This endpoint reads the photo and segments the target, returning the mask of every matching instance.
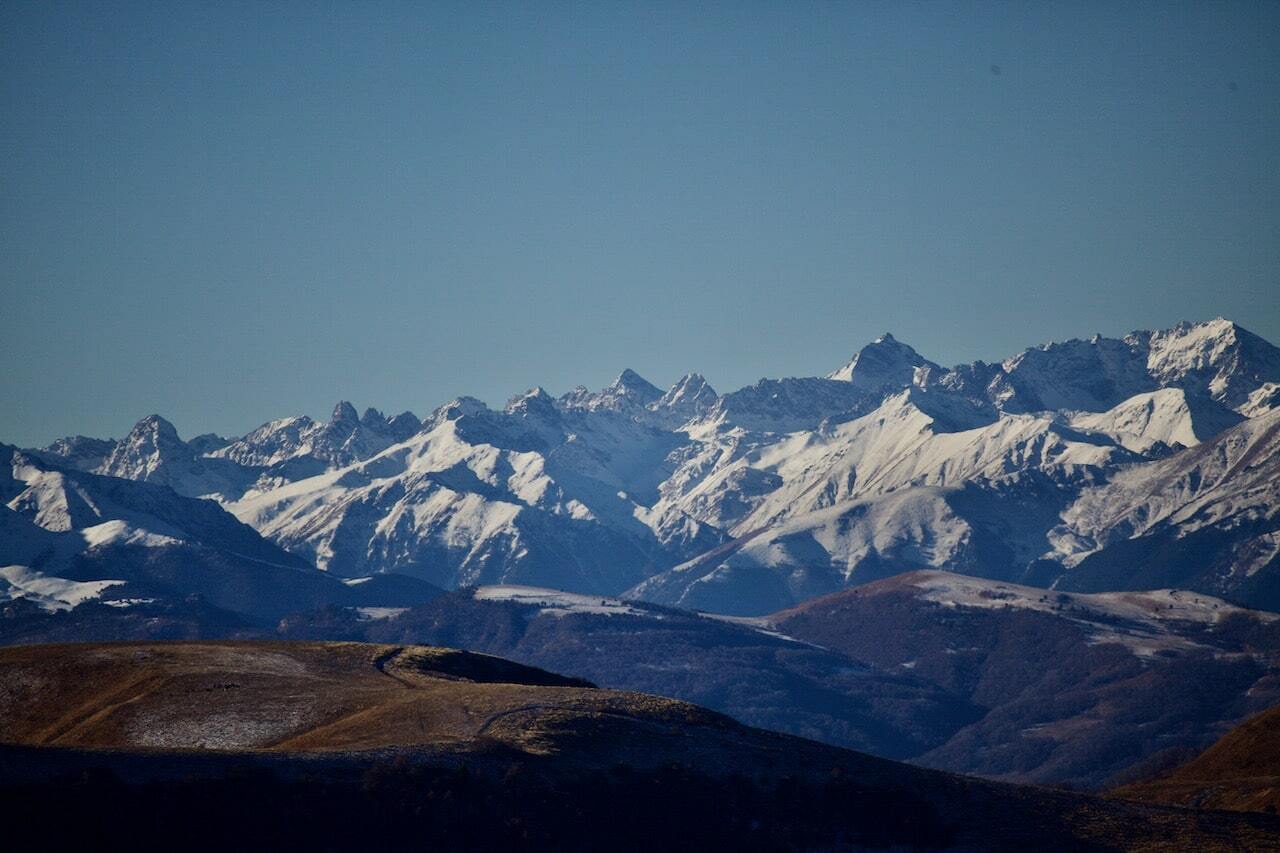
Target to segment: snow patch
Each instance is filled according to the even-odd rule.
[[[13,565],[0,568],[0,600],[28,599],[47,611],[70,610],[85,602],[99,598],[105,589],[125,584],[125,580],[103,580],[80,582],[50,576],[26,566]]]

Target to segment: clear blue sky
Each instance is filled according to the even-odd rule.
[[[32,445],[72,432],[118,436],[151,411],[170,416],[185,437],[208,430],[234,434],[286,413],[326,414],[336,399],[421,414],[463,392],[497,403],[527,387],[601,386],[628,365],[662,386],[695,369],[725,391],[767,376],[824,374],[886,329],[941,363],[1000,358],[1037,342],[1227,315],[1280,342],[1280,4],[934,3],[389,4],[65,4],[9,2],[0,7],[0,258],[4,367],[0,388],[0,441]]]

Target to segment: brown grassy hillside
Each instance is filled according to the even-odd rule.
[[[1280,706],[1257,715],[1234,728],[1203,753],[1189,762],[1158,778],[1118,789],[1118,796],[1146,801],[1204,808],[1280,813]]]
[[[1280,822],[1267,816],[1191,812],[957,777],[749,728],[695,705],[646,695],[609,691],[495,658],[438,648],[344,643],[191,642],[45,646],[0,649],[0,807],[0,817],[19,834],[38,830],[42,850],[101,844],[124,831],[139,850],[185,841],[199,847],[283,845],[353,850],[373,843],[456,849],[868,849],[1048,850],[1280,849]]]

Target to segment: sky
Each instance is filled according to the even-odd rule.
[[[1280,4],[1002,3],[243,3],[70,4],[11,1],[0,6],[0,441],[31,447],[69,433],[121,437],[138,418],[157,411],[183,434],[241,434],[272,417],[327,414],[336,400],[419,415],[462,393],[497,403],[536,384],[557,395],[579,384],[601,388],[628,366],[662,387],[695,370],[724,392],[767,376],[824,375],[885,330],[942,364],[999,359],[1036,343],[1226,316],[1277,343],[1280,332]]]

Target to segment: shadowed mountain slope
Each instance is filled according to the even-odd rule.
[[[1226,727],[1279,701],[1280,616],[1242,609],[1211,597],[1175,590],[1096,594],[1065,593],[929,571],[909,573],[814,600],[762,620],[776,630],[891,673],[902,672],[954,694],[981,709],[978,719],[955,732],[945,743],[912,759],[928,766],[1016,781],[1099,787],[1164,754],[1180,754],[1205,747]]]

